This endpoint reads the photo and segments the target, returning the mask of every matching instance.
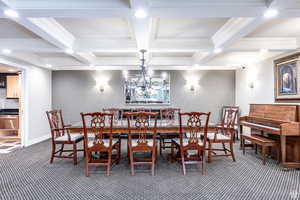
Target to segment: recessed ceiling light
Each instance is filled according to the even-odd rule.
[[[216,48],[216,50],[215,48],[213,52],[216,54],[221,53],[223,50],[220,48]]]
[[[73,54],[74,52],[74,50],[72,49],[67,49],[64,51],[68,54]]]
[[[269,49],[260,49],[260,53],[268,53],[269,51]]]
[[[12,69],[7,70],[10,72],[16,72],[16,70]]]
[[[8,49],[4,49],[3,48],[2,53],[7,55],[12,53],[12,50]]]
[[[48,68],[52,68],[52,65],[50,64],[46,64],[47,69]]]
[[[266,18],[270,18],[274,17],[278,15],[278,10],[274,9],[269,9],[265,11],[264,16]]]
[[[18,12],[14,11],[16,10],[9,9],[6,9],[5,11],[4,9],[4,15],[9,16],[7,17],[18,18],[19,16]]]
[[[167,77],[167,73],[165,72],[163,72],[161,76],[162,76],[163,79],[166,79]]]
[[[147,12],[143,9],[139,8],[141,9],[138,9],[136,10],[134,15],[135,15],[136,18],[146,18],[148,16]]]

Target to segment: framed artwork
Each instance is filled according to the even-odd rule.
[[[124,86],[125,98],[125,104],[130,104],[147,105],[152,104],[150,105],[156,104],[160,105],[161,104],[170,104],[170,76],[168,75],[167,77],[163,78],[160,76],[155,76],[151,77],[151,80],[149,80],[149,87],[145,87],[145,85],[141,80],[141,76],[142,75],[138,74],[137,75],[133,75],[129,76],[125,82]]]
[[[275,101],[282,101],[289,102],[297,100],[300,100],[300,90],[299,86],[300,82],[300,64],[298,58],[293,57],[289,57],[292,59],[289,59],[281,60],[282,62],[275,61],[275,66],[274,70],[275,74]]]
[[[6,88],[6,76],[0,76],[0,88]]]

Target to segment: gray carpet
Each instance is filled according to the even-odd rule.
[[[123,149],[122,162],[113,168],[110,177],[104,176],[104,168],[98,168],[94,170],[90,177],[84,177],[84,166],[81,153],[79,166],[73,166],[72,160],[68,160],[55,159],[53,165],[49,164],[50,152],[50,141],[41,143],[6,154],[0,154],[0,199],[6,200],[13,199],[80,199],[84,200],[91,199],[165,199],[231,199],[300,199],[300,170],[291,170],[285,171],[273,161],[268,161],[266,166],[262,166],[261,158],[250,151],[245,156],[241,155],[238,145],[235,146],[237,162],[232,162],[231,158],[218,158],[208,165],[206,176],[201,175],[199,167],[194,166],[188,167],[186,176],[182,176],[181,166],[177,163],[169,163],[160,157],[156,170],[156,176],[152,177],[149,170],[145,167],[139,167],[136,172],[136,176],[131,176],[129,168],[126,161],[126,151]]]

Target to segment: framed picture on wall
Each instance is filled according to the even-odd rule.
[[[6,88],[6,76],[2,76],[1,74],[0,79],[0,88]]]
[[[299,56],[291,56],[278,60],[275,61],[274,71],[275,75],[275,86],[274,90],[275,94],[275,101],[287,102],[296,101],[300,101],[300,67]]]

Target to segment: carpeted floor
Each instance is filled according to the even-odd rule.
[[[126,161],[126,151],[123,149],[122,162],[113,168],[110,177],[104,176],[104,168],[99,168],[95,169],[89,178],[84,176],[84,165],[81,153],[79,166],[74,166],[71,160],[66,160],[56,159],[53,164],[49,164],[50,150],[50,142],[47,141],[27,148],[20,149],[7,154],[0,154],[0,199],[7,200],[28,199],[79,199],[83,200],[92,199],[126,199],[130,200],[139,199],[170,199],[174,200],[179,199],[254,199],[300,199],[300,170],[291,170],[285,171],[274,161],[268,161],[266,166],[263,166],[259,156],[250,151],[245,156],[241,155],[238,145],[235,146],[237,162],[232,162],[231,158],[218,158],[208,165],[206,176],[201,175],[199,167],[194,166],[188,167],[187,176],[182,176],[181,166],[177,163],[169,163],[160,157],[156,170],[156,176],[152,177],[147,167],[139,167],[135,176],[131,176],[129,168]]]

